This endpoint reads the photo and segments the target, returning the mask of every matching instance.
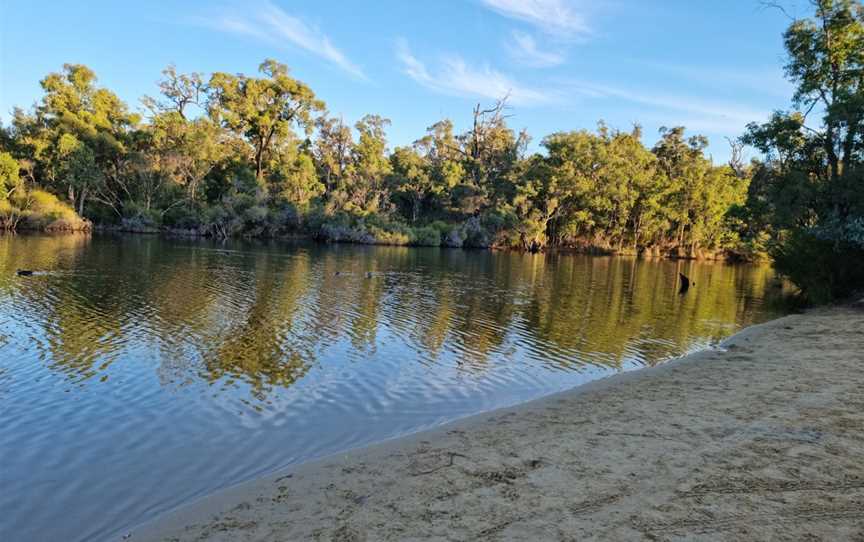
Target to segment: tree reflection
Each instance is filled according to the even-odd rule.
[[[0,354],[15,344],[34,344],[49,367],[78,381],[107,374],[112,363],[135,363],[144,352],[157,361],[158,376],[164,385],[206,382],[223,386],[244,383],[254,397],[263,400],[273,388],[288,388],[315,368],[345,360],[363,362],[386,345],[398,344],[405,363],[447,363],[466,374],[481,374],[496,363],[538,362],[558,369],[578,370],[592,363],[618,370],[626,363],[652,364],[683,351],[696,340],[714,340],[763,316],[773,274],[767,267],[558,254],[526,254],[387,247],[232,245],[169,241],[149,237],[115,238],[65,235],[54,237],[0,237],[0,323],[4,323]],[[678,295],[675,279],[683,271],[697,284],[687,295]],[[17,267],[51,271],[27,281],[13,277]]]

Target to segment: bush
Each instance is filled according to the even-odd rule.
[[[773,254],[777,271],[793,282],[810,302],[823,303],[839,299],[844,299],[864,289],[864,246],[849,240],[831,240],[810,230],[797,229],[793,231],[787,239],[775,249]]]
[[[21,229],[52,231],[89,231],[92,223],[83,219],[68,205],[62,202],[54,195],[41,190],[34,190],[26,193],[22,191],[16,193],[10,201],[8,206],[4,206],[5,211],[0,211],[5,213],[2,218],[4,222],[16,214],[21,218],[17,225]]]
[[[269,228],[272,234],[277,235],[281,233],[289,233],[298,231],[302,224],[302,214],[294,204],[286,203],[278,206],[270,210],[268,219],[269,221]]]
[[[472,217],[465,222],[461,227],[460,236],[462,239],[462,246],[476,248],[488,248],[492,243],[492,236],[483,225],[478,217]]]
[[[400,227],[391,225],[389,228],[385,228],[376,226],[369,227],[369,232],[374,240],[374,244],[389,245],[408,245],[411,241],[411,236],[409,232]]]
[[[189,230],[197,230],[203,223],[202,211],[197,207],[189,205],[176,205],[165,212],[162,221],[163,225],[171,228]]]
[[[421,246],[431,246],[436,247],[441,245],[441,232],[435,226],[426,226],[424,227],[416,227],[412,229],[410,240],[410,245]]]
[[[154,233],[159,232],[162,218],[158,212],[148,209],[134,203],[127,203],[123,210],[124,217],[121,220],[121,226],[124,231],[140,233]]]

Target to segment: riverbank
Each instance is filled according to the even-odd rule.
[[[851,539],[864,533],[864,316],[859,308],[831,308],[790,316],[745,330],[724,342],[722,349],[708,350],[656,368],[623,374],[527,404],[476,416],[433,430],[296,467],[219,493],[127,533],[130,540],[280,540],[525,539],[574,540],[594,537],[604,539]]]
[[[617,248],[584,240],[563,245],[550,245],[532,249],[518,245],[498,244],[464,244],[460,241],[446,240],[433,235],[420,239],[410,236],[388,236],[381,238],[369,235],[343,236],[332,236],[299,232],[283,233],[276,235],[239,235],[223,237],[201,229],[161,228],[132,224],[112,226],[99,225],[94,228],[97,233],[139,235],[156,235],[172,238],[205,239],[218,240],[238,239],[264,241],[279,241],[376,246],[395,246],[421,248],[458,248],[474,250],[514,251],[524,253],[565,253],[601,256],[622,256],[661,260],[673,260],[712,261],[731,263],[756,263],[768,261],[768,254],[731,250],[709,250],[690,247],[661,247],[657,246]]]

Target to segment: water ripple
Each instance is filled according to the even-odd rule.
[[[630,368],[655,364],[773,315],[764,302],[771,271],[765,268],[550,255],[529,255],[423,249],[192,242],[143,237],[0,237],[0,402],[2,416],[0,513],[11,539],[96,540],[201,495],[285,465],[427,427],[462,416],[523,401]],[[708,287],[681,297],[673,287],[681,270]],[[16,268],[39,269],[40,275],[25,279],[13,275]]]

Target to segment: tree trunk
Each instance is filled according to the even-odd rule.
[[[263,170],[263,157],[264,149],[262,145],[256,152],[255,161],[255,176],[257,185],[260,187],[262,186]]]
[[[84,210],[86,195],[86,188],[83,188],[79,196],[78,207],[78,215],[82,218],[84,218]]]

